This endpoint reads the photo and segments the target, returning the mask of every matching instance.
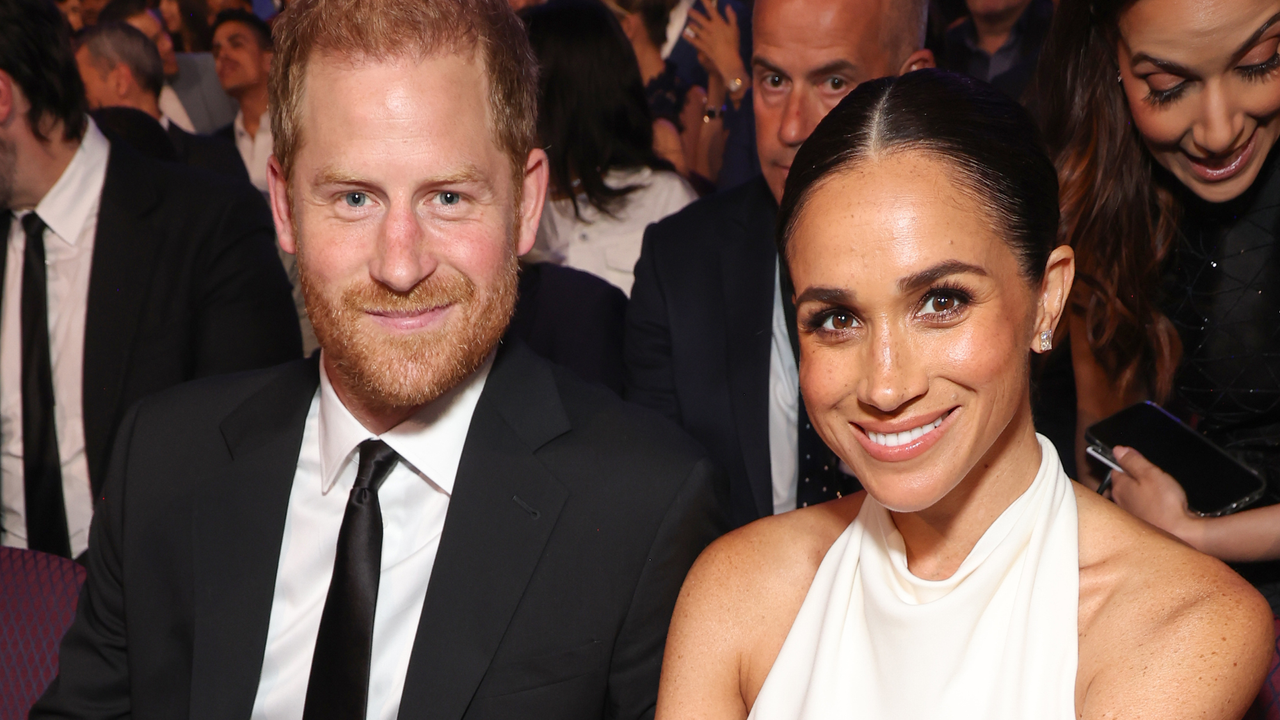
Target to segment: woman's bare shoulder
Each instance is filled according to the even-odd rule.
[[[802,598],[829,548],[857,515],[866,494],[860,493],[843,499],[758,520],[723,536],[710,545],[700,556],[687,577],[684,594],[706,596],[720,607],[730,604],[757,608],[774,605],[773,601],[799,594]]]
[[[1256,590],[1220,561],[1198,552],[1169,535],[1137,519],[1082,486],[1076,485],[1080,538],[1080,645],[1077,706],[1086,718],[1107,715],[1157,717],[1238,717],[1253,699],[1274,653],[1274,626],[1270,608]]]
[[[759,520],[718,539],[703,552],[689,572],[674,611],[665,654],[658,703],[658,717],[687,717],[696,708],[727,708],[725,717],[745,717],[781,648],[818,569],[829,548],[855,518],[863,503],[862,493],[819,505]]]

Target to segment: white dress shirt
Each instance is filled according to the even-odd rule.
[[[158,98],[158,106],[163,116],[168,118],[180,128],[189,133],[195,133],[194,126],[183,104],[177,94],[167,82],[162,88]],[[168,126],[166,122],[165,126],[167,131]]]
[[[90,119],[83,141],[64,172],[34,210],[48,227],[44,233],[47,276],[47,312],[55,408],[55,421],[70,545],[73,556],[83,553],[87,547],[93,500],[85,448],[82,394],[84,337],[90,276],[97,220],[111,145]],[[2,544],[26,548],[21,379],[21,290],[26,238],[20,219],[28,213],[23,211],[10,223],[0,316],[0,466],[3,479]]]
[[[774,515],[797,509],[798,459],[798,420],[799,400],[798,367],[790,341],[780,287],[779,269],[776,263],[771,338],[768,417],[769,443]]]
[[[660,50],[660,55],[664,60],[668,58],[679,40],[687,22],[689,12],[696,0],[679,0],[669,14],[665,43]]]
[[[575,214],[573,204],[568,198],[556,200],[547,197],[539,225],[535,247],[546,255],[533,255],[530,259],[544,259],[591,273],[613,284],[629,296],[634,280],[634,268],[640,256],[644,232],[649,225],[677,212],[698,198],[696,193],[684,179],[675,172],[643,168],[608,171],[604,181],[611,188],[637,187],[622,198],[614,215],[603,214],[589,204],[585,195],[578,199],[580,218]]]
[[[320,387],[308,413],[287,512],[260,681],[251,717],[255,720],[297,720],[302,717],[315,644],[333,570],[339,532],[358,465],[357,445],[367,439],[380,438],[402,457],[377,493],[384,526],[380,579],[375,612],[367,719],[394,720],[397,716],[409,661],[467,432],[492,363],[492,355],[474,375],[381,437],[372,434],[343,406],[322,368]]]
[[[273,152],[273,138],[270,123],[269,112],[265,111],[259,119],[256,134],[250,136],[245,127],[243,110],[239,110],[236,115],[233,126],[236,146],[248,172],[252,184],[263,193],[268,192],[267,173],[268,162]]]

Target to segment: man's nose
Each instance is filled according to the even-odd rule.
[[[797,147],[805,141],[822,118],[822,113],[815,108],[812,99],[804,89],[797,87],[788,94],[785,102],[782,121],[779,127],[778,135],[780,142],[789,147]]]
[[[428,238],[422,227],[420,218],[409,208],[393,208],[387,214],[382,223],[375,256],[370,265],[370,275],[374,279],[396,292],[407,293],[435,270],[437,263],[428,246]]]

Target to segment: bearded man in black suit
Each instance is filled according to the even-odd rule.
[[[535,146],[536,64],[521,24],[504,0],[298,0],[277,20],[277,61],[271,83],[275,154],[269,165],[272,203],[282,248],[295,254],[321,351],[318,358],[178,388],[138,404],[123,426],[93,531],[87,586],[61,651],[59,676],[31,717],[554,718],[652,718],[666,632],[681,583],[696,555],[719,533],[717,477],[697,446],[670,422],[548,363],[517,342],[498,347],[516,300],[517,256],[533,246],[548,179],[547,156]]]

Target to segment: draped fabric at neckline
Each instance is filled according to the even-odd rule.
[[[902,720],[944,717],[996,719],[1035,718],[1068,720],[1075,717],[1074,698],[1078,648],[1079,555],[1077,509],[1070,479],[1065,475],[1051,442],[1040,435],[1041,465],[1030,487],[997,518],[951,578],[935,581],[920,579],[908,570],[904,543],[887,509],[868,496],[857,517],[828,550],[784,644],[753,706],[749,720],[815,720],[833,717]]]

